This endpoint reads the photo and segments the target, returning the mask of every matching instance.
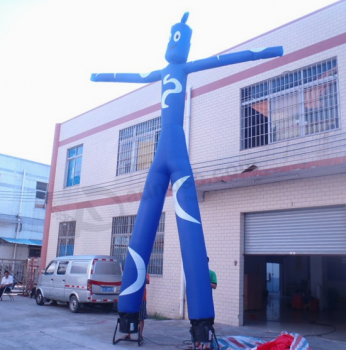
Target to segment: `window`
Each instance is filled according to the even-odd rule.
[[[45,274],[50,275],[54,273],[56,266],[56,262],[54,261],[52,261],[47,267],[45,270]]]
[[[132,215],[133,216],[122,216],[113,218],[112,229],[112,240],[111,255],[115,256],[122,264],[124,267],[125,259],[127,254],[128,248],[132,234],[136,216]],[[148,268],[148,273],[154,275],[163,275],[163,262],[164,240],[165,213],[162,213],[160,219],[152,252],[149,263]]]
[[[80,184],[81,168],[82,163],[83,145],[79,145],[79,146],[72,148],[68,150],[67,159],[67,176],[66,187],[69,187],[75,185]]]
[[[29,258],[35,258],[40,257],[41,253],[41,247],[33,246],[29,246]]]
[[[248,149],[265,145],[275,142],[333,130],[339,128],[338,85],[338,72],[337,59],[332,58],[298,70],[285,73],[281,76],[241,89],[241,149]]]
[[[47,191],[48,187],[48,183],[41,182],[37,182],[36,185],[36,193],[35,208],[45,208],[46,203]]]
[[[117,175],[120,175],[140,170],[148,169],[152,162],[156,151],[161,129],[161,117],[157,117],[157,118],[132,126],[122,130],[119,133],[118,159],[117,162]]]
[[[70,274],[80,274],[85,275],[87,272],[89,265],[89,263],[87,262],[72,262],[72,266],[70,270]]]
[[[66,270],[68,265],[68,261],[60,261],[57,270],[57,275],[64,275],[66,274]]]
[[[122,273],[120,265],[118,261],[95,261],[93,269],[94,269],[93,275],[98,275],[121,275]]]
[[[75,228],[76,224],[75,220],[70,222],[61,222],[59,225],[58,241],[57,252],[57,256],[62,256],[73,255],[74,248]]]

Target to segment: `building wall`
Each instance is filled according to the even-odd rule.
[[[221,175],[240,174],[259,155],[267,155],[260,165],[261,170],[320,160],[332,160],[346,153],[342,141],[335,142],[335,153],[326,152],[324,146],[327,138],[340,136],[344,133],[346,100],[346,35],[343,15],[346,9],[346,2],[343,1],[244,43],[226,52],[234,52],[251,48],[284,45],[285,56],[277,59],[244,63],[192,74],[188,81],[192,88],[190,154],[196,180],[212,179]],[[51,221],[48,238],[47,263],[56,256],[59,222],[77,220],[74,254],[110,254],[112,217],[136,214],[146,175],[146,170],[116,177],[118,142],[119,130],[138,123],[160,116],[160,83],[154,83],[106,104],[62,124],[59,143]],[[341,174],[288,181],[206,192],[200,206],[211,270],[217,271],[218,287],[214,292],[216,322],[237,325],[243,324],[243,286],[244,282],[243,237],[243,214],[247,212],[345,204],[345,174]],[[341,129],[280,142],[252,149],[240,150],[240,89],[247,86],[335,56],[338,60]],[[163,277],[152,277],[148,292],[148,311],[175,318],[179,317],[181,258],[172,195],[168,193],[164,209],[166,214]],[[83,144],[81,185],[65,188],[67,149]],[[311,154],[297,154],[290,156],[289,150],[303,142],[310,142],[314,150]],[[206,164],[213,164],[207,171],[202,167]],[[274,156],[279,148],[282,153],[280,157]]]
[[[242,324],[242,319],[244,262],[243,255],[244,250],[243,243],[244,232],[242,227],[243,213],[259,211],[291,209],[346,204],[346,174],[327,176],[274,183],[220,191],[206,192],[204,199],[200,206],[207,249],[210,260],[210,268],[216,271],[218,279],[218,288],[213,292],[217,322],[234,325]],[[74,254],[110,254],[112,217],[123,215],[136,215],[139,202],[108,206],[102,206],[90,209],[83,209],[53,214],[50,232],[48,256],[47,263],[56,256],[59,221],[77,220],[75,248]],[[181,263],[180,247],[176,225],[173,199],[170,195],[166,200],[163,210],[166,214],[163,277],[151,277],[151,283],[148,289],[148,311],[152,314],[158,313],[173,318],[179,318],[179,299]],[[101,218],[96,222],[95,217]],[[233,261],[237,261],[236,267]]]
[[[43,236],[43,226],[45,215],[45,208],[40,208],[36,207],[36,188],[37,182],[48,183],[50,167],[51,166],[0,154],[0,237],[41,240]],[[0,256],[4,258],[13,258],[14,244],[0,243]],[[21,259],[28,257],[28,247],[17,246],[16,258]],[[17,233],[18,214],[20,214],[20,228]]]
[[[242,308],[243,302],[242,298],[243,292],[244,260],[243,256],[244,250],[244,231],[242,226],[243,214],[252,212],[273,210],[294,209],[308,207],[328,206],[346,204],[346,174],[280,182],[276,183],[222,191],[217,191],[206,193],[204,202],[200,205],[207,247],[210,260],[210,267],[217,272],[218,280],[218,286],[214,293],[214,298],[217,322],[236,325],[242,322],[243,312]],[[238,265],[234,267],[234,260],[238,261]]]
[[[13,259],[14,246],[13,244],[2,241],[0,245],[0,253],[1,259]],[[29,254],[29,249],[27,245],[17,245],[16,255],[16,259],[22,260],[26,260],[28,258]]]

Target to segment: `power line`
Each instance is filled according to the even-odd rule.
[[[108,190],[111,191],[124,189],[127,185],[128,182],[131,182],[131,187],[132,189],[137,185],[143,184],[144,180],[143,178],[141,181],[128,181],[120,183],[114,182],[112,187],[108,188],[96,188],[102,186],[102,184],[95,185],[92,189],[85,193],[80,193],[80,195],[95,195],[104,192]],[[199,177],[205,176],[212,171],[218,172],[218,176],[220,176],[219,173],[226,170],[229,174],[232,169],[240,167],[242,164],[239,163],[235,164],[225,164],[228,166],[215,169],[215,164],[212,169],[206,169],[202,172],[194,172],[195,175],[200,175]],[[277,157],[268,158],[264,160],[260,160],[256,162],[257,166],[264,162],[272,162],[271,166],[275,166],[279,164],[289,164],[289,162],[282,163],[282,157],[276,156]],[[344,153],[346,156],[346,152],[341,148],[339,151],[340,145],[336,145],[336,146],[325,148],[322,151],[332,153],[334,157],[339,153]],[[298,154],[300,157],[299,161],[303,162],[311,160],[311,153],[315,152],[314,150]],[[54,193],[54,199],[60,199],[72,197],[68,193],[64,194],[58,194]],[[274,160],[279,162],[272,163]],[[346,146],[346,143],[342,145],[342,146]],[[225,165],[224,163],[220,165]]]
[[[220,176],[220,173],[225,172],[224,175],[229,174],[236,168],[240,168],[253,163],[258,166],[265,162],[271,162],[270,166],[289,164],[289,158],[299,156],[299,162],[303,162],[307,160],[311,160],[311,154],[316,153],[317,158],[324,151],[323,157],[331,155],[325,153],[333,151],[334,158],[336,154],[342,153],[346,155],[345,146],[345,139],[341,138],[335,139],[335,135],[323,138],[323,148],[316,151],[316,142],[322,141],[317,139],[297,143],[287,150],[287,146],[282,146],[275,148],[269,155],[267,150],[265,154],[263,150],[264,149],[250,153],[250,159],[245,157],[249,154],[232,156],[218,159],[195,163],[193,165],[193,171],[196,178],[207,177],[209,172],[217,172],[216,176]],[[81,196],[95,196],[110,191],[121,190],[130,186],[132,189],[143,184],[148,172],[143,173],[132,173],[121,179],[118,178],[113,180],[83,187],[60,190],[53,193],[54,200],[65,199]],[[0,200],[10,200],[12,201],[21,199],[28,202],[35,200],[36,194],[36,190],[22,192],[12,193],[8,191],[0,191]],[[287,161],[282,163],[282,155],[285,155]],[[346,133],[341,133],[336,136],[341,136],[346,135]],[[244,159],[240,160],[238,159],[244,155]],[[53,198],[49,193],[49,199]],[[326,138],[328,139],[326,144]],[[232,162],[226,162],[227,160]]]
[[[136,185],[143,185],[145,179],[143,178],[138,181],[133,182],[131,178],[121,182],[111,181],[106,184],[112,183],[112,186],[110,187],[103,186],[104,183],[88,186],[88,191],[84,192],[84,187],[79,189],[77,193],[55,192],[53,199],[58,200],[69,199],[73,197],[84,196],[94,196],[99,195],[108,191],[122,190],[127,187],[130,182],[132,190]],[[222,175],[230,175],[232,169],[241,167],[243,165],[239,162],[239,163],[234,165],[226,163],[227,167],[215,168],[214,164],[212,169],[206,169],[202,172],[194,172],[195,175],[200,175],[199,177],[207,176],[211,171],[218,172],[217,176],[221,176],[222,171],[226,172]],[[340,153],[346,154],[340,145],[335,146],[322,149],[324,152],[328,151],[332,153],[334,157]],[[279,165],[283,165],[281,157],[277,156],[278,157],[257,161],[256,164],[259,165],[263,162],[271,162],[275,161],[280,160],[280,162],[272,163],[271,166]],[[299,154],[300,158],[299,161],[302,162],[311,160],[311,153],[316,152],[313,150]],[[0,200],[9,200],[14,201],[19,199],[20,197],[0,195]],[[25,196],[21,198],[23,202],[29,202],[37,199],[33,197],[25,197]],[[142,177],[145,176],[148,174],[142,174]],[[341,146],[346,146],[346,144],[342,144]],[[327,157],[327,154],[323,155]],[[250,162],[247,159],[246,162]],[[290,162],[286,162],[287,165]],[[225,164],[219,164],[224,166]],[[338,151],[339,147],[341,149]],[[212,166],[208,166],[207,168]]]

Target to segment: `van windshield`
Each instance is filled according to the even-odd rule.
[[[121,275],[121,272],[120,265],[118,261],[95,261],[94,270],[94,274],[111,275]]]

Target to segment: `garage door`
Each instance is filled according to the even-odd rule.
[[[245,254],[305,254],[309,255],[314,254],[339,254],[344,255],[346,251],[346,206],[334,206],[332,207],[325,207],[278,211],[250,213],[245,214]]]

